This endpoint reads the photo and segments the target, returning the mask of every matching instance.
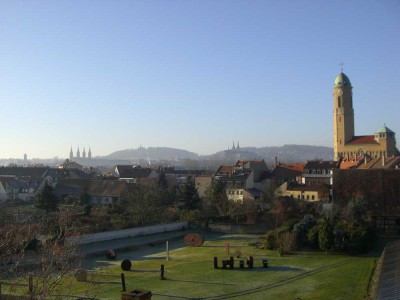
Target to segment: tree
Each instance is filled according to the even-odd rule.
[[[90,204],[90,197],[91,199],[90,195],[86,189],[83,191],[82,191],[79,197],[79,201],[80,205],[85,206]]]
[[[335,245],[335,227],[337,219],[337,214],[335,210],[334,209],[330,209],[326,211],[325,212],[322,218],[322,222],[319,227],[318,238],[319,248],[324,251],[329,252],[333,250]]]
[[[51,298],[51,294],[59,294],[61,288],[60,284],[66,276],[77,269],[80,264],[78,253],[78,245],[79,239],[78,235],[74,240],[67,240],[66,236],[70,228],[77,227],[73,224],[74,220],[72,213],[69,209],[59,211],[56,216],[51,218],[41,219],[30,217],[22,218],[20,214],[10,215],[7,216],[8,220],[7,225],[0,227],[0,264],[3,266],[0,269],[0,278],[26,278],[31,269],[35,272],[33,274],[31,297],[33,299],[44,299]],[[11,288],[7,289],[7,293],[18,294],[18,290]],[[29,261],[29,268],[25,265]]]
[[[154,197],[154,191],[150,189],[143,186],[134,184],[130,184],[121,196],[119,204],[119,211],[123,211],[129,214],[129,218],[137,224],[143,225],[151,222],[158,219],[159,213],[160,212],[156,202],[156,197]]]
[[[46,180],[44,186],[42,190],[39,194],[37,198],[36,208],[37,207],[43,209],[47,212],[54,211],[58,210],[57,209],[58,204],[57,197],[54,193],[54,189],[49,185],[47,181]]]
[[[219,180],[213,180],[205,192],[205,196],[202,200],[202,205],[203,211],[207,219],[211,217],[215,217],[224,216],[228,215],[230,208],[231,204],[227,196],[224,184]]]
[[[186,183],[177,190],[177,194],[176,205],[178,209],[189,212],[188,213],[188,217],[190,222],[190,215],[191,211],[192,211],[199,208],[200,206],[200,198],[198,194],[198,192],[195,186],[194,180],[193,179],[189,177]]]
[[[166,176],[164,171],[161,167],[158,173],[158,177],[157,182],[158,187],[162,190],[167,190],[168,188],[168,184]]]

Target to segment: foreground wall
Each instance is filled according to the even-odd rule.
[[[188,228],[188,221],[174,223],[168,224],[164,224],[149,226],[133,228],[115,231],[102,232],[90,234],[83,235],[78,237],[71,237],[66,240],[69,242],[78,242],[81,244],[85,244],[104,241],[112,240],[131,237],[153,234],[172,231],[180,230]]]

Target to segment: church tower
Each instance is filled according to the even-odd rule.
[[[70,160],[71,162],[73,159],[73,151],[71,146],[70,152],[70,156],[69,154]]]
[[[84,147],[82,155],[83,159],[87,158],[86,157],[86,151]]]
[[[92,155],[90,147],[89,146],[88,155],[88,159],[91,159],[92,157]]]
[[[76,155],[77,158],[80,159],[80,152],[79,147],[78,147]]]
[[[336,78],[334,84],[333,92],[334,110],[333,116],[334,122],[334,159],[337,160],[341,157],[343,157],[345,152],[345,144],[353,139],[355,131],[354,130],[354,114],[352,96],[352,87],[349,79],[342,71]]]

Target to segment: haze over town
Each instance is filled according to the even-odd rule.
[[[373,133],[385,123],[395,132],[400,132],[398,91],[400,54],[400,3],[396,1],[330,1],[274,1],[173,1],[32,1],[0,1],[0,100],[2,104],[2,124],[0,157],[22,157],[26,152],[30,157],[47,158],[56,156],[68,158],[70,147],[91,148],[94,154],[102,156],[122,149],[163,146],[185,149],[200,154],[211,154],[224,149],[238,141],[242,147],[279,146],[285,144],[302,144],[332,146],[332,83],[342,67],[338,64],[344,60],[344,72],[351,78],[357,115],[356,134]]]

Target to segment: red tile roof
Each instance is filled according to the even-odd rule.
[[[340,163],[340,169],[346,169],[355,168],[359,166],[365,159],[365,156],[352,156],[354,157],[347,158],[343,158]]]
[[[279,163],[279,166],[282,167],[296,171],[301,172],[305,171],[304,170],[305,164],[303,163]]]
[[[216,174],[222,175],[223,174],[229,175],[233,173],[233,171],[234,167],[232,166],[227,166],[223,165],[217,170]]]
[[[366,136],[354,136],[352,140],[345,144],[353,144],[351,145],[358,144],[378,144],[375,139],[375,136],[373,135],[370,135]]]

